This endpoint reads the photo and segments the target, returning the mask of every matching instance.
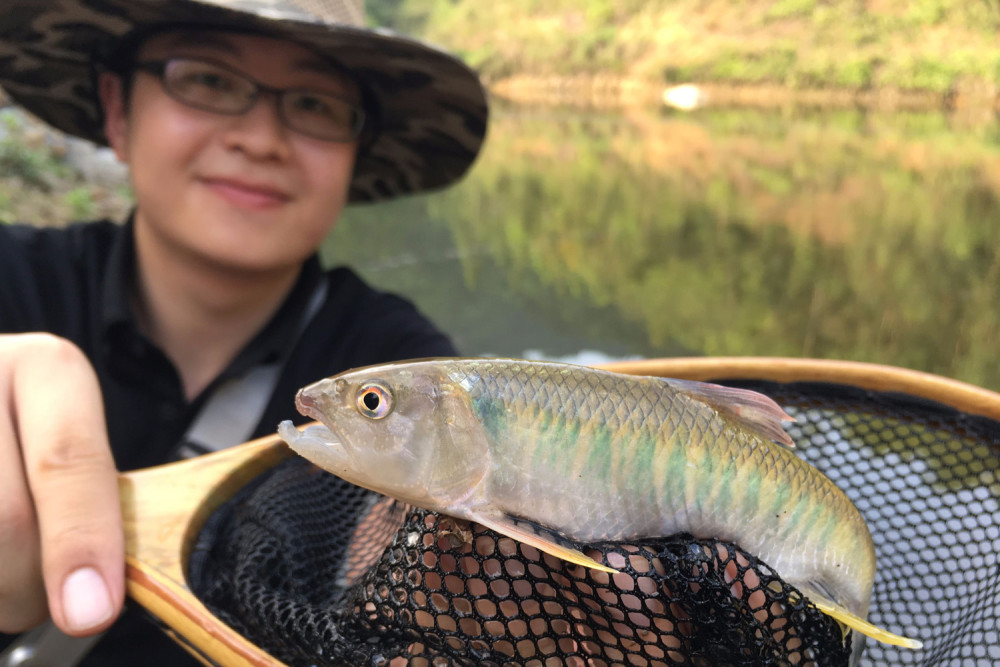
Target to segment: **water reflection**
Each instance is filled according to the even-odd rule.
[[[350,211],[323,250],[328,262],[349,262],[374,284],[408,295],[455,337],[463,352],[518,355],[534,350],[553,357],[594,349],[610,356],[739,355],[807,356],[872,361],[925,370],[999,390],[1000,305],[1000,132],[995,124],[929,114],[881,116],[858,112],[800,113],[718,110],[687,116],[653,113],[622,115],[499,108],[495,114],[485,153],[461,186],[439,194]]]

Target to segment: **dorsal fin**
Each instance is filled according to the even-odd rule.
[[[705,404],[761,436],[793,449],[795,444],[782,426],[782,421],[795,421],[775,401],[761,393],[751,390],[695,381],[671,379],[665,381],[673,388]]]

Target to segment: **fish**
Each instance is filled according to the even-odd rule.
[[[300,431],[289,420],[279,424],[278,434],[297,454],[347,481],[422,508],[475,522],[574,564],[615,572],[575,548],[589,543],[663,537],[679,533],[736,543],[768,564],[820,610],[858,633],[898,646],[920,648],[922,643],[870,624],[867,620],[876,567],[875,545],[863,516],[839,487],[793,451],[794,444],[782,424],[792,418],[771,398],[751,390],[689,380],[630,375],[559,362],[477,358],[440,358],[383,364],[351,370],[303,387],[296,395],[296,409],[319,422]]]

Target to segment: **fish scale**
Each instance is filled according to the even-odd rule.
[[[484,362],[477,367],[477,380],[469,394],[473,401],[499,407],[506,419],[496,423],[497,432],[515,432],[520,436],[498,444],[498,461],[515,460],[521,455],[560,466],[559,450],[538,454],[539,447],[557,447],[570,453],[592,445],[597,425],[613,432],[610,469],[597,480],[611,483],[632,500],[658,498],[654,512],[647,503],[637,502],[628,522],[616,522],[617,534],[605,529],[607,522],[595,521],[588,529],[588,515],[603,516],[606,509],[597,505],[609,495],[598,492],[572,502],[575,524],[555,527],[586,541],[648,537],[683,531],[731,539],[769,557],[776,567],[785,560],[803,559],[821,560],[817,555],[833,546],[841,562],[855,546],[821,544],[807,529],[818,524],[820,508],[831,501],[841,511],[853,506],[828,480],[784,448],[740,432],[710,408],[682,395],[662,391],[662,382],[627,378],[622,389],[615,388],[620,376],[548,367],[516,365],[509,373],[503,364]],[[683,446],[687,456],[675,459],[664,489],[654,488],[652,474],[630,476],[629,462],[636,454],[635,441],[654,440],[654,447]],[[762,486],[776,489],[752,502],[733,504],[732,498],[740,495],[737,485],[746,488],[745,475],[734,472],[728,481],[714,473],[723,459],[736,460],[735,469],[763,470]],[[762,506],[770,512],[776,500],[795,501],[780,531],[765,531],[793,544],[770,545],[752,535]],[[573,495],[562,488],[565,477],[555,468],[550,476],[539,470],[533,488],[541,478],[548,487],[543,495],[524,496],[524,511],[542,500],[565,506],[554,499]],[[545,438],[551,427],[539,428],[546,415],[551,423],[562,424],[564,433]],[[863,543],[870,538],[859,516],[855,538]],[[558,437],[575,426],[581,434],[575,439]],[[622,398],[631,403],[622,415]],[[517,495],[517,490],[508,487],[505,492]]]

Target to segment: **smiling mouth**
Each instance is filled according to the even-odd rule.
[[[261,187],[223,179],[206,179],[202,181],[210,190],[230,203],[243,208],[259,209],[277,207],[289,201],[291,196],[275,188]]]

